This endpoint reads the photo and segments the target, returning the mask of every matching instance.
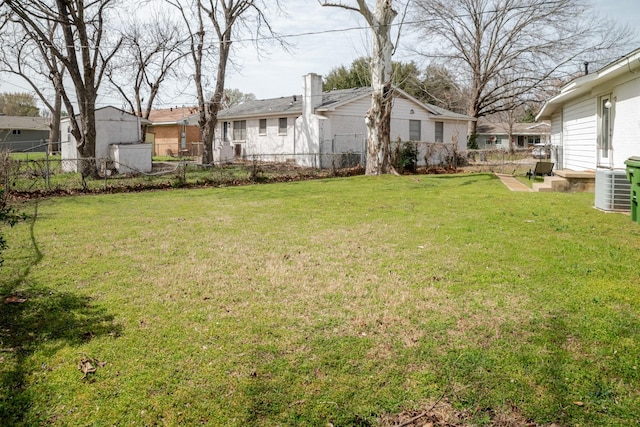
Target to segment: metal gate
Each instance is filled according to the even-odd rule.
[[[325,140],[320,143],[320,168],[347,168],[365,164],[366,152],[366,136],[362,133],[350,133],[346,134],[335,134],[331,140]]]

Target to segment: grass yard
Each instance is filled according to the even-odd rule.
[[[109,425],[314,426],[361,426],[391,424],[384,415],[438,407],[449,408],[450,425],[635,426],[640,422],[640,226],[624,215],[603,213],[593,208],[593,194],[511,193],[492,174],[459,176],[362,177],[215,189],[179,190],[49,199],[21,206],[33,220],[3,231],[10,245],[0,279],[0,425],[105,426]]]

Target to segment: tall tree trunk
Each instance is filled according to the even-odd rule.
[[[99,178],[99,166],[96,157],[96,138],[97,132],[95,118],[95,102],[96,94],[85,93],[84,97],[86,104],[80,106],[80,118],[81,128],[78,133],[80,138],[76,137],[77,144],[76,146],[80,154],[81,158],[80,172],[83,177]]]
[[[392,0],[376,0],[375,8],[372,12],[365,0],[357,0],[357,6],[351,6],[341,3],[324,2],[322,6],[338,7],[360,13],[366,20],[371,30],[373,38],[373,51],[371,57],[371,78],[373,92],[371,106],[365,116],[365,122],[367,129],[367,161],[365,174],[370,175],[378,175],[395,171],[390,161],[390,128],[393,97],[392,79],[393,69],[392,64],[393,44],[391,40],[391,25],[397,14],[392,5]]]
[[[208,115],[205,128],[206,128],[204,143],[204,153],[203,162],[209,164],[213,162],[213,143],[218,120],[217,116],[222,106],[222,101],[224,94],[226,72],[226,68],[230,52],[231,44],[230,33],[225,31],[222,42],[219,45],[219,58],[215,89],[214,94],[208,106]]]
[[[391,41],[390,26],[397,14],[392,8],[392,0],[378,0],[373,14],[368,18],[374,37],[373,51],[371,67],[372,87],[373,91],[371,106],[366,115],[368,142],[366,175],[377,175],[393,171],[390,159],[390,130],[393,99],[392,76],[393,72],[392,61],[393,45]]]

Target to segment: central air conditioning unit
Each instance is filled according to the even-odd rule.
[[[627,177],[625,170],[609,170],[601,169],[596,171],[595,190],[595,207],[605,211],[616,211],[629,212],[631,209],[630,197],[631,191],[631,185]]]

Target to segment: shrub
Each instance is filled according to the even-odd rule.
[[[16,210],[12,208],[7,205],[7,197],[4,188],[0,185],[0,227],[3,224],[7,224],[12,227],[14,225],[20,220],[24,218],[24,215],[18,214]],[[4,260],[2,257],[2,253],[7,247],[7,243],[3,235],[0,233],[0,266],[2,266]]]
[[[401,173],[409,172],[414,174],[417,170],[418,152],[417,144],[410,141],[408,141],[403,144],[398,143],[397,148],[396,156],[395,161],[395,166],[397,170]]]

